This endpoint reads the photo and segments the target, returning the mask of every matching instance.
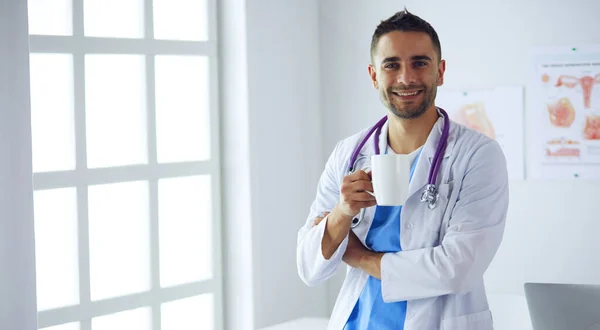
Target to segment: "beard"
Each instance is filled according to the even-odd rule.
[[[402,88],[390,87],[380,92],[382,102],[396,116],[403,119],[413,119],[422,116],[434,103],[437,92],[437,86],[428,87],[424,85],[420,86],[411,85]],[[395,98],[393,92],[402,92],[408,90],[420,90],[422,95],[422,99],[420,103],[410,104],[401,104],[400,107],[392,102],[392,98]]]

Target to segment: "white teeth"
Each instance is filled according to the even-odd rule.
[[[418,92],[406,93],[398,93],[398,95],[403,96],[412,96],[417,94],[419,92],[417,91]]]

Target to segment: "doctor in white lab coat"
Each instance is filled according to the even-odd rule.
[[[441,135],[444,121],[434,102],[437,86],[442,86],[445,67],[436,33],[428,23],[405,10],[396,14],[380,24],[373,35],[369,73],[387,111],[388,120],[379,135],[379,149],[402,154],[412,154],[421,149],[409,187],[409,197],[401,209],[399,238],[402,251],[383,253],[369,249],[366,240],[377,207],[375,199],[363,191],[372,191],[370,176],[362,170],[348,173],[350,155],[366,134],[368,128],[339,142],[331,154],[318,183],[316,198],[312,204],[305,224],[299,231],[297,241],[297,267],[300,278],[309,286],[319,285],[331,277],[340,266],[347,266],[347,273],[329,322],[329,330],[350,329],[349,319],[370,277],[380,280],[380,296],[384,303],[406,302],[403,320],[403,330],[492,330],[493,323],[484,287],[483,275],[493,258],[502,240],[508,204],[508,178],[505,157],[497,142],[476,131],[451,121],[447,148],[444,153],[436,185],[439,191],[437,206],[431,210],[419,199],[427,182],[432,159]],[[369,158],[375,151],[372,135],[360,152],[364,160],[359,168],[368,167]],[[363,207],[365,211],[364,220],[355,228],[351,228],[351,222]],[[379,317],[375,310],[365,317]],[[370,324],[369,320],[362,319],[361,324]]]

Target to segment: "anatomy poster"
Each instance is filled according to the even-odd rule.
[[[463,91],[447,91],[440,88],[436,98],[436,105],[447,111],[452,119],[457,122],[480,132],[497,141],[500,145],[506,157],[510,180],[523,180],[525,168],[524,159],[524,105],[523,88],[510,86],[491,89]]]
[[[530,93],[531,102],[530,106],[531,112],[532,145],[529,151],[532,161],[531,177],[539,179],[600,179],[600,46],[585,46],[587,47],[540,48],[534,53]]]

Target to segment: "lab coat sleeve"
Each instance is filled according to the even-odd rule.
[[[316,197],[310,207],[309,213],[305,223],[300,229],[297,236],[297,267],[298,273],[303,282],[310,286],[315,286],[325,281],[333,275],[341,262],[348,243],[348,236],[344,239],[331,258],[325,259],[322,253],[321,244],[325,231],[326,224],[329,219],[327,217],[316,226],[313,226],[314,219],[319,216],[322,216],[323,212],[330,212],[339,200],[339,188],[344,175],[343,166],[343,155],[340,155],[341,141],[335,148],[328,160],[318,183]]]
[[[392,302],[434,297],[448,294],[465,293],[471,290],[471,286],[481,279],[496,253],[503,236],[508,206],[508,178],[505,157],[497,142],[491,141],[478,148],[467,163],[467,169],[464,176],[457,200],[450,217],[446,233],[442,239],[441,244],[435,247],[384,254],[381,261],[382,297],[385,302]]]

